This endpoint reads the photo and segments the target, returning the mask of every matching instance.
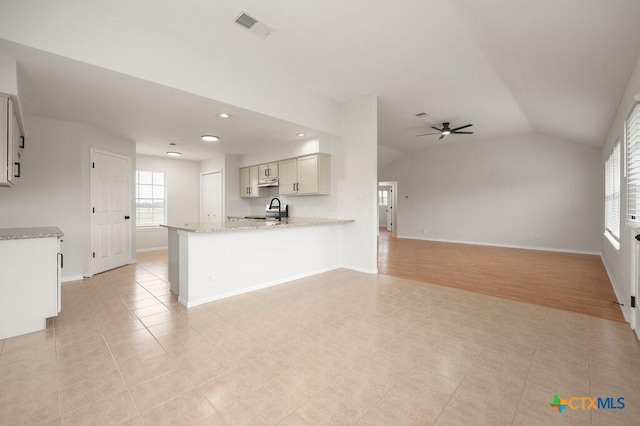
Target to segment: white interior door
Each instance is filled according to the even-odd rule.
[[[92,206],[91,219],[91,244],[92,250],[91,273],[95,274],[130,263],[131,241],[131,162],[130,158],[107,152],[91,149],[91,202]]]
[[[201,174],[201,209],[200,218],[201,222],[219,222],[223,220],[222,203],[222,175],[221,171],[207,173]]]
[[[394,209],[393,202],[393,190],[390,186],[388,189],[388,202],[386,212],[387,216],[386,221],[387,227],[387,231],[392,232],[393,232],[393,207]]]

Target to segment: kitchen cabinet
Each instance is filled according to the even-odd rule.
[[[329,194],[330,184],[330,156],[326,154],[315,154],[306,156],[285,160],[279,162],[279,195],[324,195]]]
[[[240,198],[256,198],[260,197],[259,186],[258,188],[259,178],[259,166],[251,166],[251,167],[240,168]]]
[[[24,228],[0,229],[0,339],[3,339],[45,329],[47,318],[57,316],[61,309],[60,284],[60,269],[63,265],[63,258],[60,252],[60,239],[62,232],[55,226],[45,228]]]
[[[263,164],[258,166],[259,170],[259,179],[272,178],[277,178],[278,176],[278,164],[279,163],[275,162],[273,163]]]
[[[21,166],[20,161],[23,137],[22,136],[18,120],[14,110],[14,105],[11,99],[5,96],[0,96],[0,186],[14,186],[21,174]]]

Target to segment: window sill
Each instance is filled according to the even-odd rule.
[[[164,230],[168,229],[160,226],[149,226],[147,227],[136,227],[136,232],[142,231],[143,232],[150,232]]]
[[[613,235],[612,235],[607,231],[606,230],[603,234],[612,246],[618,251],[620,250],[620,245],[619,241],[617,241]]]

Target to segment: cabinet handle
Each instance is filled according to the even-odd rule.
[[[21,167],[19,162],[16,162],[13,164],[17,166],[17,174],[14,174],[14,177],[18,178],[21,177]]]
[[[293,191],[297,190],[296,189],[296,185],[297,184],[293,183]]]
[[[21,145],[18,147],[24,149],[25,147],[25,138],[24,136],[20,136],[21,141]]]
[[[63,253],[60,253],[60,268],[63,269],[64,267],[64,257]]]

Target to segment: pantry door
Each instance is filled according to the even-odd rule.
[[[201,200],[200,207],[201,205],[200,221],[204,223],[221,222],[223,217],[222,200],[222,173],[219,169],[218,171],[202,173],[201,176]]]
[[[131,234],[132,221],[131,176],[131,158],[112,153],[91,148],[90,180],[91,189],[91,275],[128,264],[131,260]]]

